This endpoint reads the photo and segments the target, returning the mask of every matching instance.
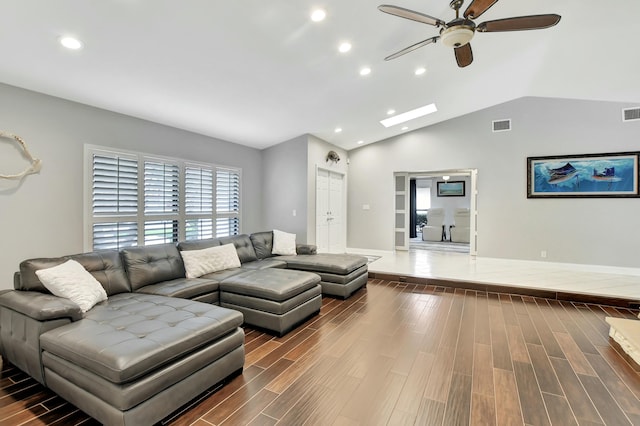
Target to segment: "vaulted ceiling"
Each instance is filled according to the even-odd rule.
[[[383,58],[409,45],[438,34],[435,27],[378,12],[378,3],[362,0],[285,1],[243,0],[228,1],[204,0],[114,0],[104,1],[68,0],[3,0],[0,5],[3,21],[0,27],[0,82],[21,87],[261,149],[309,133],[348,150],[357,147],[360,140],[364,145],[526,95],[640,103],[640,54],[633,44],[640,39],[640,3],[636,0],[601,1],[589,0],[500,0],[476,22],[515,16],[556,13],[563,17],[559,25],[545,30],[502,33],[477,33],[471,42],[475,61],[466,68],[457,68],[452,50],[441,43],[427,46],[386,63]],[[448,21],[455,17],[446,0],[384,0]],[[391,108],[399,113],[435,102],[438,112],[405,124],[386,128],[379,123]],[[65,50],[57,41],[64,35],[74,35],[85,44],[80,51]],[[310,13],[319,6],[327,12],[325,21],[311,22]],[[338,44],[348,40],[353,46],[347,54],[338,52]],[[372,69],[368,76],[359,75],[363,66]],[[418,67],[426,68],[424,75],[413,75]]]

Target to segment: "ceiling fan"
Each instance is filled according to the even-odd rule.
[[[436,43],[439,39],[444,45],[454,48],[456,60],[459,67],[465,67],[471,64],[473,60],[473,53],[469,42],[476,32],[500,32],[542,29],[552,27],[560,21],[561,16],[556,14],[547,14],[516,17],[487,21],[476,25],[474,21],[499,0],[473,0],[464,12],[461,18],[459,11],[465,0],[451,0],[450,7],[456,11],[456,17],[449,22],[415,11],[392,5],[381,5],[377,8],[382,12],[441,28],[440,35],[432,37],[412,45],[386,57],[385,60],[391,60],[429,44]]]

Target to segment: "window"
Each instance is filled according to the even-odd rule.
[[[417,187],[416,190],[416,225],[418,232],[421,232],[421,227],[427,223],[427,210],[431,208],[431,187]]]
[[[120,249],[129,246],[159,244],[183,240],[200,239],[240,234],[240,197],[241,171],[237,169],[206,164],[198,164],[175,159],[159,158],[137,153],[109,151],[98,147],[87,146],[86,153],[89,170],[86,180],[91,200],[87,222],[86,241],[87,249]]]

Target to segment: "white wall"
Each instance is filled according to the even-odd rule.
[[[618,103],[543,98],[523,98],[351,151],[350,152],[348,247],[393,250],[393,172],[462,169],[478,169],[478,256],[538,260],[542,249],[547,251],[547,260],[557,262],[636,267],[640,264],[640,199],[607,198],[603,199],[526,199],[526,156],[596,153],[640,150],[640,122],[622,123],[620,109],[638,105]],[[491,133],[491,120],[511,118],[513,130],[509,132]],[[370,204],[370,210],[362,210],[362,204]]]
[[[297,242],[307,242],[307,157],[308,135],[304,135],[263,150],[263,166],[264,174],[262,183],[263,191],[263,204],[262,208],[264,219],[265,230],[278,229],[286,232],[295,233]],[[292,215],[295,209],[296,216]]]
[[[5,85],[0,84],[0,130],[17,134],[24,138],[34,156],[42,159],[43,165],[40,174],[28,176],[17,186],[13,182],[0,181],[0,242],[1,246],[0,267],[0,289],[12,288],[13,272],[18,269],[19,262],[27,258],[55,256],[83,252],[83,144],[91,144],[238,167],[242,168],[242,213],[241,224],[243,233],[263,230],[261,210],[262,167],[261,154],[258,150],[169,127]],[[0,143],[0,174],[20,172],[27,163],[17,153],[14,145],[3,139]]]

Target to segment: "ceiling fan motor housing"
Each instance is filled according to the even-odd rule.
[[[465,19],[457,19],[447,24],[446,28],[443,28],[440,33],[440,41],[445,45],[453,48],[462,46],[470,42],[474,35],[475,31],[475,25],[472,21]]]

